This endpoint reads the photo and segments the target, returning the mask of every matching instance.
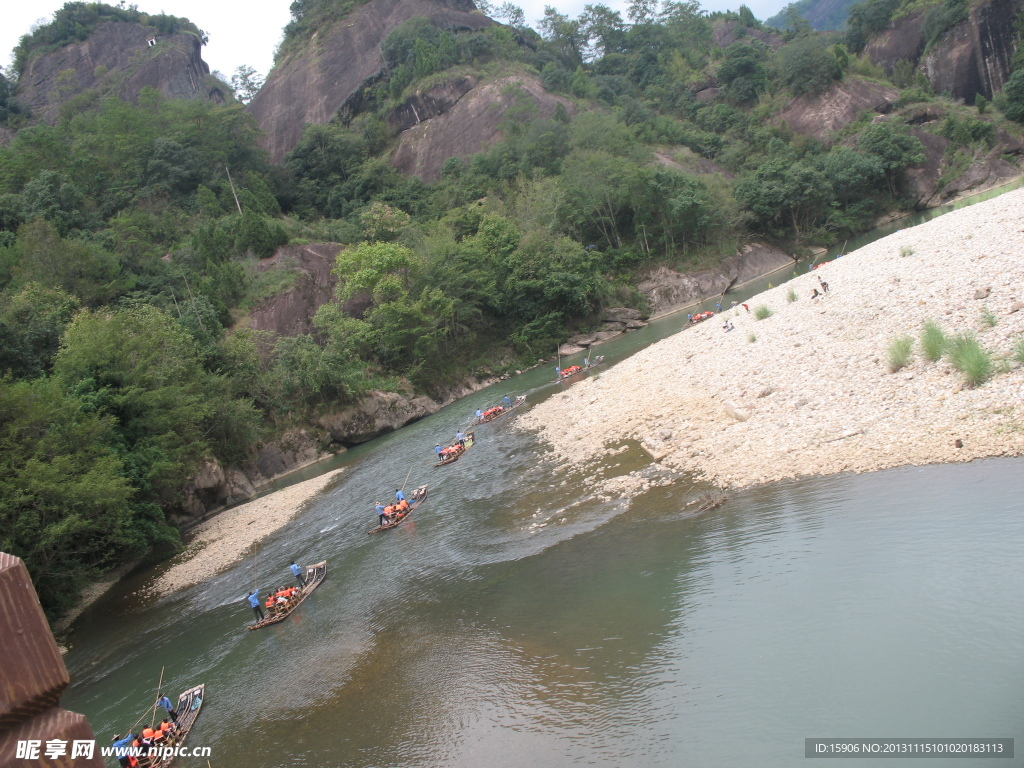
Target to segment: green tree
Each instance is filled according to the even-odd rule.
[[[898,189],[898,182],[902,173],[907,167],[924,162],[925,158],[924,147],[920,140],[911,135],[909,126],[905,123],[894,120],[887,120],[873,123],[858,136],[857,142],[858,148],[877,157],[883,167],[891,195],[896,196]]]
[[[1024,66],[1015,70],[1008,79],[1003,89],[1003,112],[1008,119],[1018,122],[1024,122]]]
[[[250,103],[262,86],[264,82],[264,78],[252,67],[245,65],[239,65],[231,77],[231,84],[237,98],[244,104]]]
[[[51,618],[77,598],[80,588],[101,570],[144,552],[151,539],[145,537],[133,515],[133,490],[124,473],[123,463],[109,445],[116,439],[113,419],[95,412],[85,400],[65,396],[56,380],[44,378],[19,382],[0,377],[0,548],[25,560],[44,609]]]
[[[813,37],[799,39],[783,47],[778,53],[778,70],[780,82],[798,96],[805,93],[814,94],[822,93],[830,87],[835,80],[841,78],[842,71],[835,57],[829,52],[826,41]]]
[[[57,351],[61,335],[80,305],[79,299],[59,288],[49,289],[35,282],[29,282],[23,289],[0,306],[0,335],[5,341],[0,347],[0,375],[8,372],[16,378],[27,378],[41,376],[50,370],[53,358]]]

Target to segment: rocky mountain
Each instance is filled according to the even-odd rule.
[[[908,62],[927,79],[935,93],[947,93],[972,105],[979,93],[989,99],[1002,88],[1010,74],[1013,55],[1018,43],[1015,20],[1024,7],[1022,0],[983,0],[969,6],[965,19],[945,31],[929,47],[926,30],[927,15],[935,9],[922,10],[901,16],[868,42],[865,51],[872,61],[891,74],[901,62]]]
[[[210,69],[201,56],[202,41],[198,35],[185,31],[161,37],[154,28],[140,23],[108,21],[98,25],[86,39],[72,41],[52,51],[29,58],[19,79],[15,97],[34,117],[53,122],[58,116],[61,105],[82,94],[92,92],[99,96],[115,95],[134,102],[144,87],[151,87],[172,98],[203,98],[219,103],[232,98],[230,87],[210,76]]]
[[[438,180],[443,163],[450,157],[466,158],[496,143],[501,137],[500,125],[509,107],[526,101],[539,117],[552,118],[560,105],[570,117],[577,110],[568,99],[547,93],[537,78],[529,76],[509,76],[485,83],[477,83],[471,78],[459,78],[456,82],[442,84],[412,98],[393,112],[394,119],[389,121],[400,133],[398,145],[391,159],[392,164],[405,174],[416,176],[429,183]]]
[[[305,123],[325,124],[341,113],[357,111],[363,90],[380,79],[386,70],[381,45],[390,33],[403,22],[414,17],[426,17],[442,28],[452,30],[476,30],[495,24],[488,17],[476,12],[471,0],[371,0],[341,21],[325,29],[318,29],[303,48],[276,65],[249,107],[265,135],[263,143],[273,162],[280,162],[299,142]]]

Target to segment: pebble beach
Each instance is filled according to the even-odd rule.
[[[631,439],[637,440],[663,469],[733,489],[803,476],[872,471],[896,466],[954,462],[1024,453],[1024,320],[1024,190],[1017,190],[892,234],[748,300],[749,312],[738,306],[651,346],[606,371],[583,381],[520,415],[519,426],[537,431],[561,461],[584,471]],[[972,333],[992,358],[992,375],[983,383],[972,387],[946,357],[934,362],[922,355],[921,332],[926,319],[935,322],[947,336]],[[899,335],[914,339],[908,365],[891,372],[887,350]],[[640,490],[647,484],[636,477],[613,482],[620,495]],[[812,300],[821,278],[830,292]],[[735,330],[722,330],[728,320]]]
[[[252,546],[289,522],[311,500],[328,486],[344,469],[338,469],[290,486],[254,500],[225,510],[194,528],[186,550],[175,558],[170,568],[159,576],[147,591],[155,595],[162,595],[194,585],[250,554]]]

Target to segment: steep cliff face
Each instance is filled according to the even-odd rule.
[[[777,124],[787,124],[792,130],[827,143],[839,131],[856,120],[866,111],[885,113],[889,111],[899,94],[897,90],[859,77],[849,77],[843,81],[836,83],[823,94],[805,94],[793,100],[772,119]]]
[[[230,98],[230,89],[209,76],[209,67],[201,58],[201,40],[193,34],[181,33],[162,38],[158,36],[152,46],[153,29],[140,24],[121,22],[101,23],[85,41],[70,43],[50,53],[31,58],[19,80],[16,98],[36,117],[51,121],[57,118],[60,105],[76,95],[95,88],[102,96],[115,95],[134,102],[142,89],[149,86],[172,98],[204,98],[220,103]]]
[[[865,50],[873,62],[891,72],[900,61],[909,61],[926,76],[936,93],[947,93],[972,105],[978,94],[990,98],[1001,89],[1009,75],[1013,54],[1018,43],[1013,21],[1024,6],[1024,0],[984,0],[970,8],[968,18],[946,31],[925,54],[926,42],[923,31],[927,11],[896,19],[890,28],[871,40]]]
[[[431,104],[443,103],[444,109],[433,117],[413,125],[401,133],[398,146],[392,158],[392,164],[405,174],[417,176],[429,183],[438,180],[443,163],[451,157],[468,157],[496,143],[501,137],[501,125],[508,108],[529,104],[538,117],[552,118],[560,103],[569,115],[575,114],[575,108],[567,99],[549,94],[535,77],[515,75],[501,78],[493,82],[470,88],[456,98],[430,99]],[[459,92],[460,88],[453,91],[452,96]]]
[[[295,282],[290,289],[265,301],[249,313],[248,326],[256,330],[268,331],[280,336],[291,337],[313,333],[312,319],[318,308],[333,297],[337,279],[332,273],[336,257],[343,246],[330,242],[297,246],[287,246],[279,249],[272,257],[262,260],[257,268],[260,273],[275,270],[288,270],[296,273]]]
[[[301,52],[292,55],[275,67],[249,107],[265,135],[262,143],[274,162],[280,162],[299,141],[305,123],[324,124],[344,110],[357,107],[363,88],[373,83],[383,75],[385,68],[381,45],[390,33],[403,22],[415,16],[427,17],[443,28],[476,30],[495,24],[488,18],[474,11],[471,0],[370,0],[339,23],[317,32]]]

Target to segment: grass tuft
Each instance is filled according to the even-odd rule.
[[[920,344],[923,356],[928,360],[932,362],[936,362],[940,360],[945,352],[947,343],[944,333],[939,325],[931,320],[926,320],[923,325],[920,340]]]
[[[754,309],[754,315],[756,320],[764,320],[773,315],[771,308],[766,305],[760,305]]]
[[[997,324],[997,319],[994,313],[987,307],[983,307],[981,314],[981,322],[983,326],[991,328]]]
[[[886,355],[888,368],[891,373],[895,373],[904,367],[909,363],[914,343],[912,337],[904,334],[896,337],[890,341],[886,351]]]
[[[982,384],[991,377],[994,367],[991,353],[982,347],[974,335],[969,333],[955,335],[949,340],[947,354],[952,365],[961,372],[967,385],[971,387],[976,387]]]
[[[794,288],[791,287],[786,294],[786,298],[789,303],[797,302],[798,296]]]
[[[900,257],[907,257],[912,255],[915,253],[915,249],[911,246],[902,246],[900,250]]]
[[[1010,357],[1015,362],[1024,364],[1024,334],[1020,334],[1016,338],[1011,349]]]
[[[749,343],[753,343],[757,341],[757,336],[753,333],[751,333],[748,337],[748,341]]]

